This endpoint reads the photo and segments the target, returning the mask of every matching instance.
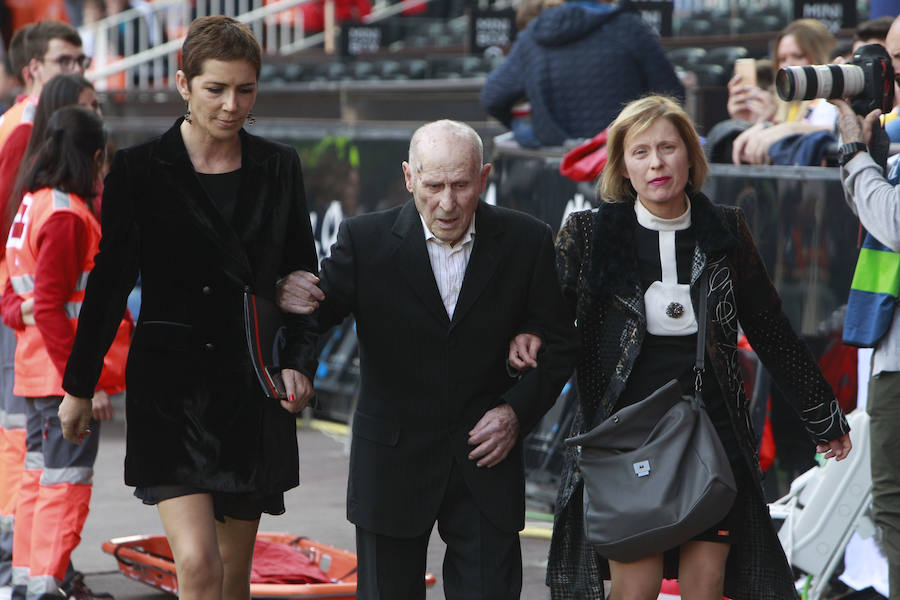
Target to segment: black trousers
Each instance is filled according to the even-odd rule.
[[[446,600],[514,600],[520,597],[522,582],[522,559],[518,532],[507,532],[497,529],[479,510],[457,467],[453,465],[447,489],[437,518],[438,532],[447,546],[443,564],[443,585]],[[357,527],[358,581],[357,600],[425,600],[426,552],[431,531],[415,538],[396,538],[379,534]]]

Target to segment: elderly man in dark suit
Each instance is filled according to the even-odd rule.
[[[344,220],[330,255],[322,264],[320,281],[311,274],[296,271],[283,284],[280,297],[283,309],[301,313],[315,310],[321,330],[327,329],[352,312],[356,319],[361,361],[361,390],[353,420],[347,507],[348,519],[356,525],[359,562],[359,598],[389,600],[425,598],[424,577],[426,548],[434,523],[447,546],[443,569],[446,598],[497,600],[520,597],[522,571],[518,532],[524,526],[524,487],[522,437],[550,407],[571,372],[578,349],[573,326],[557,284],[551,228],[531,216],[480,202],[491,166],[482,164],[482,142],[470,126],[447,120],[426,124],[414,133],[403,171],[413,200],[400,207]],[[505,363],[510,347],[525,356],[542,347],[536,367],[519,376]]]

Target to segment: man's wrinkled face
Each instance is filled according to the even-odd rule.
[[[457,135],[449,135],[444,132],[423,135],[410,158],[412,164],[406,161],[402,165],[408,190],[412,193],[417,209],[429,230],[440,240],[454,245],[463,238],[474,216],[480,195],[484,190],[491,165],[481,165],[477,154],[470,141]]]

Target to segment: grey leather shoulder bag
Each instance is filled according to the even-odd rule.
[[[630,562],[676,547],[721,521],[731,508],[736,494],[736,483],[721,441],[704,407],[701,393],[707,317],[708,271],[701,274],[694,395],[683,395],[679,382],[674,379],[643,400],[618,411],[592,430],[566,440],[566,444],[581,446],[578,462],[584,481],[584,520],[587,539],[601,556],[621,562]]]

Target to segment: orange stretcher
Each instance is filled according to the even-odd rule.
[[[331,579],[330,583],[280,584],[264,583],[251,583],[251,594],[253,598],[292,599],[304,599],[327,598],[335,600],[356,600],[356,573],[357,559],[355,554],[326,544],[287,533],[271,532],[259,532],[256,539],[287,545],[297,549]],[[111,539],[102,544],[102,550],[116,557],[119,568],[125,576],[177,596],[177,577],[171,551],[165,535],[135,535]],[[426,586],[434,585],[436,578],[431,573],[425,573]]]

